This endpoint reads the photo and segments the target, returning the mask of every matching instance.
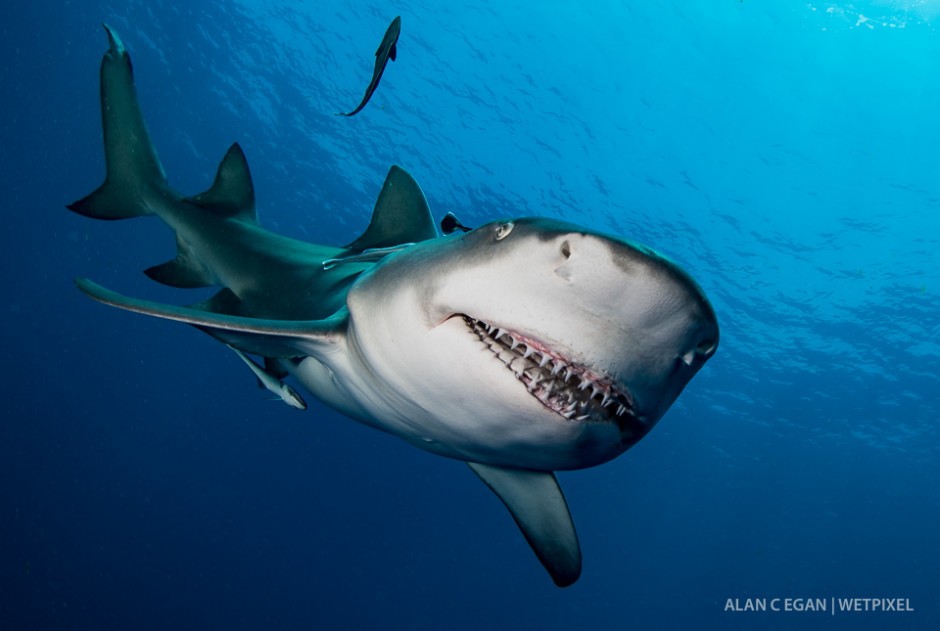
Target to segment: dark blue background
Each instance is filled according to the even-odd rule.
[[[603,2],[576,9],[576,3],[129,2],[40,0],[8,7],[0,24],[0,190],[3,194],[2,269],[3,414],[0,424],[0,628],[777,628],[937,628],[940,618],[938,383],[940,64],[936,3]],[[84,275],[124,292],[184,304],[196,295],[157,286],[138,272],[173,255],[173,236],[154,219],[94,223],[63,208],[99,185],[103,172],[96,68],[107,43],[100,21],[114,25],[133,55],[143,109],[172,185],[189,194],[206,189],[229,142],[240,141],[251,164],[264,226],[325,244],[349,242],[363,228],[389,164],[400,163],[421,182],[437,217],[452,209],[468,224],[522,213],[555,216],[622,234],[666,253],[691,271],[712,299],[722,325],[722,347],[652,434],[625,456],[598,469],[561,474],[582,541],[586,564],[581,582],[563,592],[553,587],[501,505],[462,464],[433,457],[314,404],[305,415],[266,400],[236,357],[193,329],[106,309],[80,296],[71,278]],[[913,614],[727,614],[728,597],[909,597]],[[371,72],[373,51],[392,16],[403,15],[399,52],[371,103],[354,119],[332,116],[356,106]]]

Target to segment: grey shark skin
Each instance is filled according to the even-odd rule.
[[[69,209],[102,220],[156,214],[177,233],[178,257],[146,271],[152,279],[177,287],[220,286],[220,292],[200,304],[180,307],[127,297],[80,278],[75,283],[91,298],[119,308],[190,324],[232,347],[277,362],[319,400],[350,417],[440,455],[466,462],[504,503],[557,586],[571,585],[581,574],[581,552],[574,526],[554,471],[595,466],[618,456],[646,435],[718,346],[718,325],[712,308],[698,285],[675,264],[641,245],[568,223],[542,218],[501,219],[459,235],[439,237],[422,191],[407,172],[393,165],[379,195],[369,228],[346,248],[307,243],[274,234],[258,226],[248,165],[238,144],[229,149],[208,192],[188,198],[170,189],[139,110],[129,58],[119,38],[108,28],[110,44],[100,67],[106,166],[105,184]]]
[[[395,61],[397,57],[397,41],[400,35],[401,25],[400,16],[396,16],[390,24],[375,54],[375,62],[373,75],[360,103],[353,111],[346,113],[339,113],[335,115],[350,117],[361,111],[369,101],[377,88],[389,60]]]

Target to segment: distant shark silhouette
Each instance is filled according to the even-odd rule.
[[[177,258],[145,271],[153,280],[175,287],[222,286],[214,297],[185,308],[122,296],[82,278],[75,282],[90,298],[122,309],[190,324],[239,351],[265,357],[268,374],[289,373],[319,400],[350,417],[438,455],[464,461],[502,500],[557,586],[571,585],[581,573],[581,551],[567,504],[553,471],[592,467],[618,456],[646,435],[717,348],[719,333],[714,311],[699,286],[675,264],[643,246],[568,223],[544,218],[502,219],[452,236],[439,236],[422,191],[410,175],[395,165],[389,172],[367,230],[346,248],[318,245],[280,236],[259,227],[248,164],[237,143],[229,149],[208,192],[187,198],[170,188],[141,114],[134,85],[130,58],[117,35],[107,26],[110,44],[101,64],[101,97],[106,169],[106,180],[95,192],[68,207],[76,213],[104,220],[155,214],[176,232]]]
[[[396,16],[389,26],[375,54],[376,59],[372,78],[359,105],[353,111],[346,113],[338,113],[335,115],[346,116],[353,116],[362,110],[371,98],[378,86],[389,59],[395,62],[397,55],[397,41],[400,35],[401,23],[400,16]]]

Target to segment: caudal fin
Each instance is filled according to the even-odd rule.
[[[109,48],[102,60],[100,72],[100,93],[106,167],[105,181],[99,188],[86,197],[67,206],[72,211],[92,218],[112,220],[151,214],[146,201],[152,194],[162,192],[167,186],[165,173],[154,148],[140,109],[135,88],[131,60],[118,35],[108,25],[103,25],[109,37]]]

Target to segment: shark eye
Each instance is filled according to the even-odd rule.
[[[497,241],[501,240],[507,237],[511,232],[513,230],[514,224],[513,222],[506,222],[501,224],[496,228],[495,237]]]

